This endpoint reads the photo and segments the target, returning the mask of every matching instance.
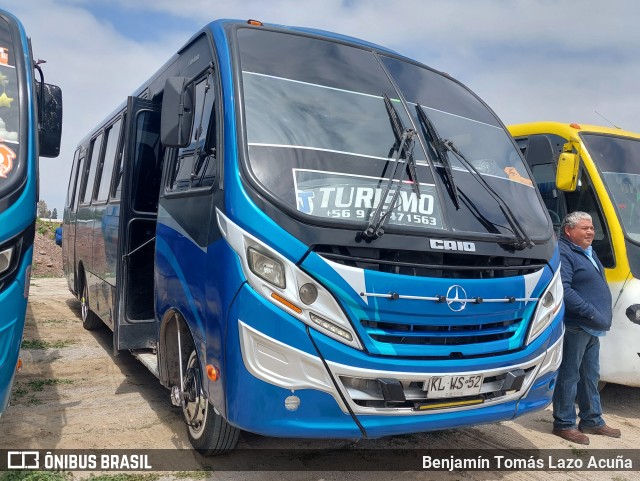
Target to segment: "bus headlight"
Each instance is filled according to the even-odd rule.
[[[2,274],[9,269],[13,255],[14,247],[12,247],[5,249],[0,252],[0,274]]]
[[[544,331],[551,323],[562,306],[563,298],[563,289],[559,267],[548,287],[541,296],[534,314],[526,344],[528,345]]]
[[[269,256],[262,253],[251,247],[247,248],[247,259],[250,270],[259,277],[268,282],[281,289],[285,289],[286,287],[285,273],[283,264],[279,261]]]
[[[218,211],[217,218],[221,233],[234,251],[238,254],[248,284],[260,295],[284,311],[316,330],[342,343],[360,350],[363,348],[353,327],[335,298],[322,284],[280,253],[244,230]]]

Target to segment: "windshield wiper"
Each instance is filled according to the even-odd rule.
[[[376,209],[370,217],[369,222],[362,234],[366,239],[371,240],[381,237],[384,233],[384,226],[395,206],[399,197],[406,169],[412,181],[412,187],[419,199],[421,194],[417,177],[416,164],[413,154],[413,149],[416,133],[414,129],[405,128],[395,108],[387,95],[383,92],[383,98],[396,141],[394,145],[395,152],[394,165],[393,169],[387,180],[385,188]],[[395,181],[397,185],[388,208],[383,212],[384,203]],[[400,160],[405,160],[400,168]]]
[[[416,104],[416,109],[419,120],[423,128],[423,132],[427,140],[431,146],[437,158],[443,166],[444,170],[444,183],[446,188],[450,195],[456,209],[460,209],[460,201],[457,188],[454,182],[453,174],[448,157],[447,149],[437,131],[435,127],[431,122],[420,104]]]
[[[499,206],[503,214],[511,227],[513,232],[517,240],[512,244],[515,250],[521,250],[535,245],[529,237],[521,224],[499,194],[487,183],[480,173],[466,158],[456,147],[452,140],[441,140],[441,145],[454,154],[474,175],[476,179],[494,199]]]

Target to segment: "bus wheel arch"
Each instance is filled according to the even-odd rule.
[[[180,364],[178,344],[178,328],[180,333],[180,339],[182,346],[182,365],[186,365],[190,354],[195,347],[193,337],[186,321],[179,311],[171,310],[164,315],[160,330],[158,353],[161,383],[167,387],[179,384],[180,380]]]
[[[207,456],[223,454],[233,449],[237,443],[240,431],[238,428],[231,426],[209,401],[203,386],[204,371],[201,364],[196,346],[186,320],[178,311],[172,311],[164,316],[160,332],[160,343],[158,352],[161,382],[172,390],[172,401],[176,404],[177,392],[181,395],[180,404],[190,443],[201,454]],[[180,366],[182,366],[182,376],[180,376]]]

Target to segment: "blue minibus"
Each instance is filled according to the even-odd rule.
[[[281,437],[370,438],[502,421],[548,406],[561,356],[563,307],[558,255],[552,223],[523,158],[502,122],[480,98],[448,75],[376,44],[329,32],[250,21],[218,20],[206,25],[109,116],[79,142],[74,158],[64,216],[63,263],[70,290],[81,302],[84,328],[107,326],[113,331],[113,352],[130,351],[154,372],[184,416],[191,445],[203,454],[219,454],[233,449],[241,431]]]

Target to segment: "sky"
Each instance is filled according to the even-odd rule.
[[[40,197],[62,217],[73,153],[78,142],[158,69],[201,27],[218,18],[255,19],[270,23],[318,28],[357,37],[382,45],[453,76],[481,97],[506,124],[545,120],[615,126],[640,133],[640,87],[640,56],[637,49],[640,44],[640,3],[636,0],[371,0],[49,0],[1,0],[0,6],[20,18],[32,40],[34,56],[47,61],[44,65],[45,81],[62,87],[64,110],[61,155],[56,159],[42,158],[40,164]]]

